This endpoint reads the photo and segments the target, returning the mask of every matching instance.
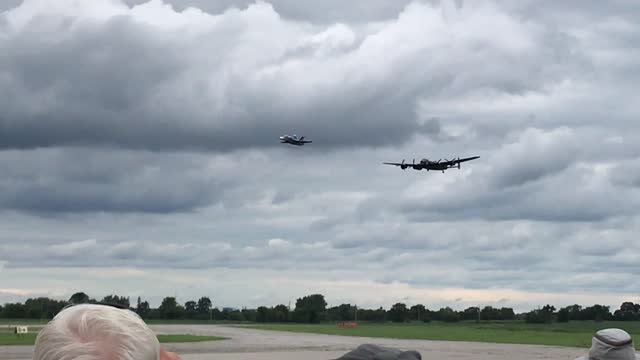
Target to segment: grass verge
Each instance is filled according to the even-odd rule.
[[[213,336],[185,335],[181,334],[179,335],[158,335],[158,338],[161,343],[183,343],[196,342],[213,341],[224,340],[225,338]],[[0,332],[0,346],[15,345],[33,345],[35,342],[37,334],[35,333],[29,333],[19,337],[15,334],[11,333],[4,333]]]
[[[214,341],[225,340],[226,338],[214,336],[187,335],[158,335],[158,338],[161,343],[184,343],[197,342]]]
[[[33,345],[35,342],[37,334],[33,333],[24,334],[24,336],[18,337],[13,333],[0,333],[0,346],[13,345]]]
[[[295,324],[251,325],[250,328],[283,331],[380,338],[412,339],[454,341],[465,341],[499,343],[545,345],[575,347],[589,347],[594,333],[600,329],[614,327],[621,328],[634,335],[634,343],[640,343],[640,322],[601,322],[577,321],[564,324],[527,324],[523,322],[510,321],[512,322],[501,322],[481,323],[465,322],[450,324],[437,322],[422,324],[383,324],[361,323],[357,328],[341,328],[334,324],[319,324],[315,325]]]

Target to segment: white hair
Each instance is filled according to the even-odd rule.
[[[50,322],[42,329],[37,338],[34,351],[34,360],[160,360],[160,344],[154,333],[137,314],[129,310],[115,308],[110,306],[100,305],[85,304],[72,306],[63,310]]]

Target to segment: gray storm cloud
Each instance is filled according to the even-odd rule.
[[[225,179],[202,170],[201,158],[176,154],[160,158],[149,153],[114,150],[106,152],[93,149],[65,149],[58,148],[39,150],[16,150],[0,152],[0,168],[4,171],[0,177],[0,207],[4,209],[31,212],[43,215],[59,213],[113,212],[168,213],[187,211],[209,205],[222,197],[222,192],[233,187]]]
[[[315,137],[319,146],[372,146],[405,143],[415,134],[433,132],[431,125],[422,126],[417,112],[417,100],[439,96],[456,97],[474,88],[491,89],[500,95],[536,91],[572,75],[568,70],[572,60],[562,37],[502,12],[498,7],[484,4],[465,7],[414,2],[387,20],[371,27],[345,24],[314,25],[281,17],[271,4],[259,2],[213,15],[192,7],[179,11],[158,0],[130,7],[118,1],[99,0],[90,5],[62,0],[52,8],[37,0],[29,0],[1,15],[4,34],[0,41],[5,51],[0,66],[2,95],[0,117],[0,145],[5,149],[65,146],[107,146],[157,150],[202,149],[217,151],[277,145],[276,136],[290,131]],[[494,20],[491,28],[485,27],[488,17]],[[556,62],[553,67],[546,67],[549,60]]]

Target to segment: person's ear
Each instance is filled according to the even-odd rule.
[[[167,352],[166,350],[162,349],[161,348],[160,355],[160,360],[181,360],[181,359],[176,353],[172,352]]]

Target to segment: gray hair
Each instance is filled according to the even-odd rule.
[[[102,360],[106,359],[121,360],[160,360],[160,344],[154,333],[137,314],[131,311],[102,305],[83,304],[72,306],[63,310],[50,322],[42,329],[37,338],[34,351],[34,360]]]

